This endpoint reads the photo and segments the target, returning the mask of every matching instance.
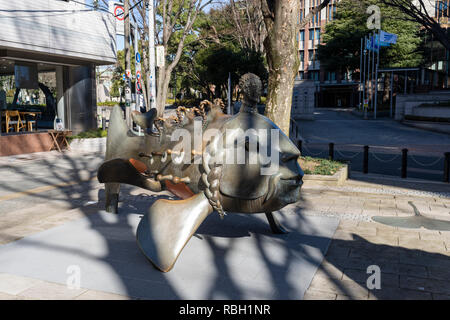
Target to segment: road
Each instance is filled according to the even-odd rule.
[[[299,133],[303,139],[303,154],[313,156],[328,157],[328,144],[331,142],[335,144],[335,159],[351,160],[351,169],[357,171],[362,171],[363,165],[363,145],[369,145],[369,172],[373,173],[386,174],[400,176],[402,163],[401,150],[406,147],[408,151],[407,165],[408,169],[408,177],[441,181],[443,180],[444,152],[450,152],[450,135],[409,127],[390,119],[364,120],[352,114],[350,110],[340,109],[316,109],[314,121],[298,120]]]

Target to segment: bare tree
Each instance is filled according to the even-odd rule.
[[[165,103],[168,93],[169,85],[173,70],[179,62],[186,45],[186,40],[189,35],[194,35],[194,24],[199,14],[205,7],[213,2],[213,0],[156,0],[155,5],[157,16],[155,29],[156,33],[155,39],[156,43],[164,47],[165,55],[165,65],[157,69],[157,108],[159,117],[163,114],[165,107]],[[144,5],[137,0],[131,0],[136,8],[137,15],[133,11],[132,15],[139,25],[141,37],[148,39],[148,24],[147,11]],[[148,71],[148,64],[144,63],[143,68],[146,75]],[[143,56],[148,58],[148,53],[144,52]],[[145,93],[149,90],[145,90]]]
[[[266,29],[264,23],[264,19],[261,8],[261,0],[244,0],[238,1],[230,0],[231,21],[232,21],[236,31],[235,36],[241,46],[258,52],[263,52],[264,48],[264,40],[266,36]],[[222,11],[226,13],[226,9]]]
[[[433,4],[437,1],[413,0],[381,0],[383,4],[393,7],[397,8],[408,16],[410,21],[414,21],[419,23],[433,34],[436,40],[437,40],[448,50],[450,50],[450,37],[448,31],[442,27],[438,20],[437,20],[430,14],[429,9],[435,9],[435,5]]]
[[[300,22],[298,18],[299,14],[299,0],[260,0],[262,13],[264,18],[267,34],[264,42],[264,46],[269,69],[268,94],[266,105],[265,114],[273,121],[287,134],[289,131],[292,97],[294,82],[299,66],[298,44],[296,38],[296,36],[300,29],[307,25],[313,16],[328,4],[331,0],[324,0],[312,10],[310,10],[307,16]]]

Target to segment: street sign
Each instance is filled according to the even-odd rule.
[[[140,79],[137,79],[136,82],[136,93],[140,93],[142,88],[141,84]]]
[[[368,99],[364,99],[364,108],[368,108],[369,99],[368,101]]]
[[[157,67],[163,67],[165,64],[165,53],[164,46],[160,45],[158,46],[156,46],[156,63]]]
[[[114,19],[115,23],[116,35],[124,35],[124,19],[125,21],[124,8],[123,3],[115,1],[110,0],[108,3],[109,8],[109,12],[117,19]]]
[[[141,73],[142,72],[138,71],[136,73],[136,79],[140,80],[141,78]]]
[[[125,18],[124,11],[124,7],[119,5],[115,5],[114,11],[114,15],[119,21],[123,21]]]
[[[136,62],[136,63],[140,63],[141,59],[141,57],[139,53],[140,52],[136,52],[135,58]]]

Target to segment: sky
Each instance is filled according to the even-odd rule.
[[[116,37],[117,50],[123,50],[124,48],[124,36],[118,35]],[[210,9],[220,5],[221,4],[228,1],[222,0],[213,0],[213,2],[209,5],[205,7],[205,11],[208,12]],[[85,2],[87,6],[92,6],[93,4],[93,0],[87,0],[83,1]],[[101,7],[105,7],[104,3],[100,0],[99,2],[100,6]],[[82,1],[84,0],[76,0],[78,1]],[[109,0],[105,2],[108,2],[109,4]],[[114,1],[116,0],[111,0]],[[121,1],[116,1],[119,2]]]

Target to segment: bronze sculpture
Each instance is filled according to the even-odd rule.
[[[117,213],[118,196],[120,183],[132,184],[156,192],[167,189],[183,200],[158,199],[149,209],[139,224],[137,232],[137,242],[144,255],[161,271],[166,272],[170,270],[187,242],[207,216],[216,210],[222,219],[226,212],[255,213],[265,213],[273,233],[285,233],[272,212],[299,200],[303,173],[298,163],[299,151],[286,135],[269,119],[257,113],[256,106],[261,94],[261,83],[257,75],[247,74],[241,78],[240,87],[244,97],[240,112],[232,116],[222,113],[220,100],[213,103],[204,101],[199,108],[188,110],[184,108],[178,109],[178,117],[170,119],[157,119],[154,109],[144,114],[133,113],[133,121],[146,130],[145,136],[136,136],[129,131],[123,119],[120,107],[115,107],[110,120],[105,161],[99,168],[98,179],[106,184],[106,210]],[[152,125],[156,126],[157,132],[152,132]],[[180,117],[181,110],[186,114]]]

